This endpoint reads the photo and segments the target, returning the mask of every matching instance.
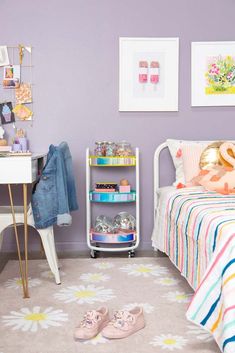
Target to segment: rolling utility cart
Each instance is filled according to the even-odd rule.
[[[92,258],[96,258],[98,252],[119,252],[128,251],[128,257],[135,257],[135,249],[138,247],[140,239],[139,210],[139,149],[135,147],[135,155],[127,156],[92,156],[88,147],[86,153],[86,221],[87,241],[88,247],[92,250],[90,254]],[[94,221],[92,218],[92,207],[99,207],[100,203],[106,204],[106,207],[113,207],[113,204],[120,204],[120,211],[125,211],[125,204],[134,203],[133,212],[135,211],[135,230],[115,231],[114,233],[96,232],[94,228]],[[110,191],[98,191],[93,189],[91,172],[96,168],[133,168],[133,173],[135,170],[135,190],[132,189],[130,192]],[[95,202],[96,206],[91,207]]]

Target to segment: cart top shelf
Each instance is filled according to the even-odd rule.
[[[136,156],[94,156],[90,156],[90,166],[105,167],[109,166],[110,167],[115,167],[126,166],[124,167],[132,166],[136,166]]]

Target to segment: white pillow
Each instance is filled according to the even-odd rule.
[[[205,148],[206,148],[208,144],[212,143],[212,141],[191,141],[183,140],[167,139],[166,141],[175,167],[175,171],[176,179],[173,185],[176,186],[180,183],[185,184],[186,182],[184,170],[183,157],[183,152],[182,148],[184,144],[186,144],[188,148],[191,144],[192,146],[199,145],[200,145]]]

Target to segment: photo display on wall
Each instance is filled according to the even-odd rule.
[[[32,47],[20,44],[17,46],[0,46],[0,103],[2,108],[6,104],[10,110],[9,102],[11,105],[11,113],[15,120],[26,121],[33,119],[33,96],[32,91],[33,83],[32,72],[33,68],[32,61]],[[2,123],[10,123],[5,121],[5,120],[1,115]],[[14,122],[12,118],[10,122]]]

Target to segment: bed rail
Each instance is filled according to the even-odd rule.
[[[155,216],[157,204],[157,191],[160,186],[160,172],[159,174],[160,168],[160,155],[163,150],[168,147],[166,142],[165,142],[160,145],[159,145],[155,151],[154,156],[154,218]]]

